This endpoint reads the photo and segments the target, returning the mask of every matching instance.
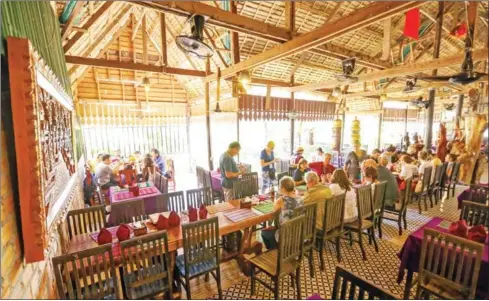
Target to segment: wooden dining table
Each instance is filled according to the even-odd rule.
[[[213,214],[208,214],[208,218],[216,216],[219,222],[219,235],[221,236],[233,233],[242,230],[243,234],[238,252],[232,253],[226,253],[222,258],[221,262],[227,261],[232,259],[236,259],[242,271],[247,273],[247,262],[245,255],[256,252],[256,242],[252,243],[253,228],[257,225],[272,219],[275,215],[274,212],[264,213],[257,210],[252,210],[255,214],[245,219],[235,222],[226,217],[225,214],[240,209],[240,200],[233,200],[228,202],[229,206],[223,206],[219,204],[213,205],[207,207],[209,212],[216,212]],[[72,253],[90,249],[98,246],[98,243],[90,236],[94,233],[87,233],[73,236],[70,242],[68,253]],[[166,230],[168,235],[168,250],[172,255],[171,257],[173,261],[176,254],[175,251],[183,247],[182,232],[182,226],[177,226]],[[112,251],[116,266],[120,266],[122,261],[119,242],[113,241],[113,246]],[[158,231],[149,219],[144,222],[148,229],[148,233],[150,233]],[[183,224],[187,221],[181,218]],[[220,211],[220,208],[226,211]]]

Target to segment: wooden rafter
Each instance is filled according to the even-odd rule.
[[[341,18],[330,24],[327,24],[315,30],[299,36],[289,41],[270,49],[239,63],[222,70],[222,76],[225,78],[233,75],[241,71],[254,68],[267,63],[287,57],[300,52],[308,50],[321,45],[333,39],[352,31],[357,30],[401,12],[423,4],[423,2],[378,2],[356,11],[351,14]],[[208,82],[216,79],[215,75],[211,75],[206,78]]]
[[[295,34],[295,2],[293,1],[289,1],[285,2],[285,27],[293,37]]]
[[[164,66],[168,66],[168,61],[167,46],[166,27],[166,17],[164,13],[161,13],[160,16],[160,23],[161,41],[162,61],[162,62]]]
[[[87,1],[77,1],[74,8],[65,25],[61,33],[62,37],[61,39],[64,40],[70,35],[73,26],[75,21],[80,13],[82,11],[83,7]]]
[[[444,67],[461,64],[464,58],[464,53],[458,53],[458,54],[429,61],[419,62],[408,64],[370,73],[359,75],[357,83],[361,83],[365,81],[373,81],[382,79],[415,74],[427,70],[439,69]],[[294,91],[308,91],[326,88],[332,88],[343,85],[345,82],[333,80],[324,82],[304,85],[296,87],[287,88],[287,90]],[[473,60],[478,61],[487,60],[488,47],[481,49],[477,49],[473,51]],[[487,80],[486,76],[483,80]]]
[[[433,59],[438,59],[440,55],[440,50],[442,39],[443,18],[444,16],[444,3],[445,2],[442,1],[438,2],[438,15],[436,21],[436,29],[434,47],[433,55]],[[437,74],[438,69],[434,69],[432,72],[432,75],[436,76]]]
[[[91,15],[87,21],[87,22],[81,27],[87,31],[89,31],[92,27],[100,18],[114,3],[113,1],[107,1],[92,15]],[[85,32],[77,32],[66,44],[63,48],[64,52],[66,53],[83,37],[84,33]]]
[[[220,50],[217,50],[218,48],[213,38],[208,29],[204,28],[204,33],[206,37],[210,42],[212,46],[216,51],[221,63],[226,67],[228,67],[229,66],[226,61]]]

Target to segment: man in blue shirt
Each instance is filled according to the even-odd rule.
[[[166,171],[165,159],[161,156],[159,151],[155,148],[154,147],[151,151],[152,158],[155,163],[158,167],[160,171],[160,173],[166,177],[166,178],[170,178],[171,176],[171,174]]]
[[[237,165],[233,157],[239,153],[241,147],[238,142],[233,142],[228,146],[228,150],[221,155],[219,163],[219,167],[221,176],[221,185],[224,193],[225,201],[232,200],[234,198],[233,193],[233,181],[237,180],[239,176],[245,172],[238,169]]]

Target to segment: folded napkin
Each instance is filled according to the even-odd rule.
[[[485,243],[487,237],[487,233],[483,225],[477,225],[468,230],[468,239],[481,243]]]
[[[169,219],[169,226],[172,227],[179,226],[180,224],[180,218],[178,214],[175,211],[171,211],[171,212],[168,219]]]
[[[459,221],[452,223],[448,229],[450,234],[466,238],[468,233],[468,227],[465,220],[459,220]]]
[[[130,238],[130,234],[131,232],[129,227],[125,224],[121,224],[118,228],[116,234],[117,237],[120,242],[123,241],[127,240]]]
[[[202,203],[199,209],[199,219],[205,219],[207,218],[207,214],[208,212],[205,205],[203,204]]]
[[[165,230],[169,228],[169,219],[162,215],[159,215],[158,219],[156,223],[156,228],[159,230]]]
[[[136,184],[135,186],[131,186],[129,187],[129,191],[132,192],[133,195],[135,196],[139,196],[139,188]]]
[[[97,237],[97,242],[100,246],[101,245],[113,242],[112,241],[112,235],[106,228],[102,228],[99,233]]]
[[[194,222],[198,220],[198,213],[197,209],[191,206],[189,206],[188,210],[188,214],[189,220],[190,222]]]

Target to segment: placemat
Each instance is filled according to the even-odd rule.
[[[121,191],[114,194],[114,200],[117,201],[123,200],[125,199],[134,198],[134,197],[133,193],[127,190],[123,191]],[[150,187],[140,188],[139,191],[139,196],[142,196],[150,194],[154,194],[159,192],[156,187],[152,186]]]
[[[227,202],[223,202],[225,203],[221,203],[213,205],[207,206],[206,208],[209,214],[214,214],[218,212],[222,212],[234,209],[235,207],[229,203]]]
[[[273,212],[273,208],[274,204],[270,202],[271,203],[264,203],[254,206],[253,209],[257,210],[265,214],[267,214]]]
[[[157,193],[159,192],[157,188],[153,186],[149,187],[141,188],[139,190],[139,194],[142,195],[152,194]]]
[[[225,216],[233,222],[237,222],[248,219],[249,218],[257,216],[258,214],[252,211],[250,210],[252,209],[240,209],[238,210],[226,213],[224,213],[224,217]]]

